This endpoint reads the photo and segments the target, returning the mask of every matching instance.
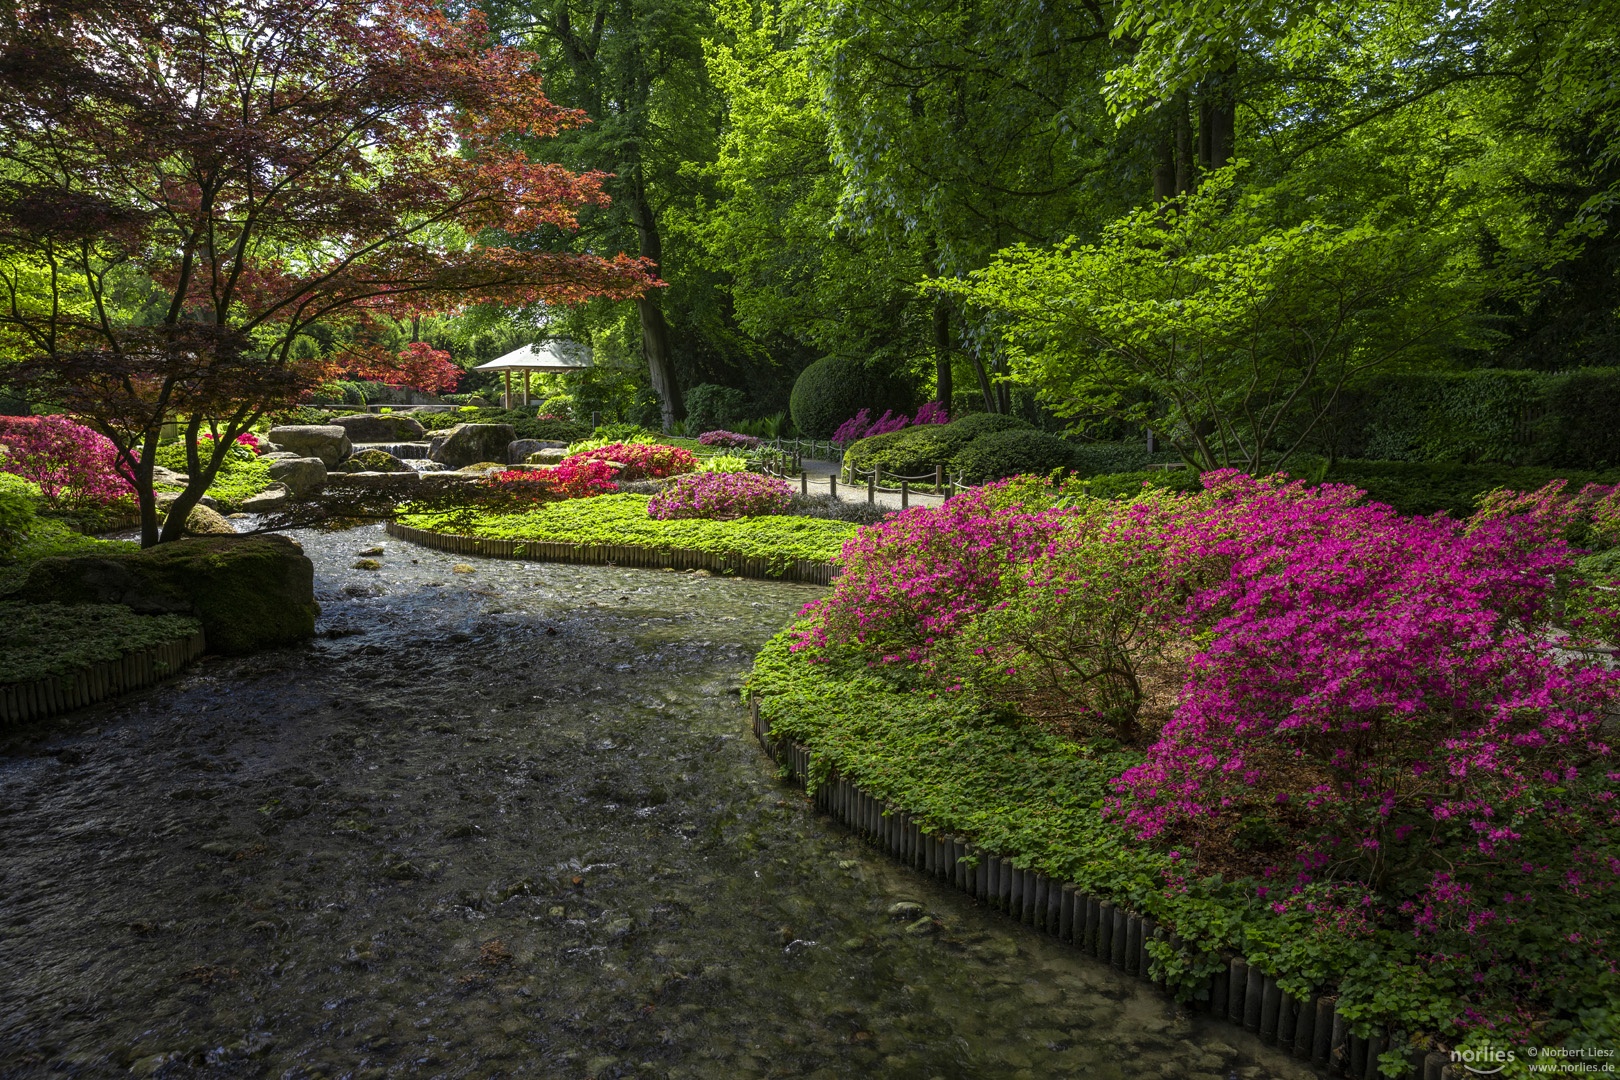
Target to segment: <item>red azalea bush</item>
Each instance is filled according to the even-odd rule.
[[[659,444],[616,443],[570,455],[562,464],[566,465],[590,462],[616,462],[623,466],[618,478],[625,480],[662,478],[693,471],[697,465],[697,459],[692,452],[682,448]]]
[[[113,444],[105,437],[60,415],[35,417],[0,417],[0,469],[38,484],[46,505],[57,511],[81,510],[105,505],[133,493],[133,487],[117,470],[118,458]]]
[[[669,520],[688,518],[726,519],[783,513],[791,506],[792,490],[785,481],[748,472],[704,473],[680,477],[648,501],[648,515],[656,519]]]
[[[703,432],[698,438],[700,445],[746,449],[754,449],[759,447],[763,440],[757,437],[723,430]]]
[[[547,470],[513,470],[493,474],[488,479],[489,489],[498,498],[536,504],[614,493],[617,489],[613,481],[618,471],[606,461],[591,461],[575,464],[564,463]]]

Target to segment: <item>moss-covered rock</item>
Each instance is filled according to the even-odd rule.
[[[396,456],[376,448],[370,448],[356,453],[338,468],[347,473],[364,472],[378,472],[395,473],[412,471],[410,466]]]
[[[318,608],[313,595],[313,565],[297,545],[282,536],[214,537],[169,543],[128,553],[46,558],[34,564],[20,588],[7,599],[35,602],[123,604],[139,614],[194,614],[202,623],[210,652],[233,655],[297,643],[312,636]]]

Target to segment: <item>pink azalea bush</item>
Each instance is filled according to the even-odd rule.
[[[133,493],[133,487],[117,469],[117,453],[109,439],[63,416],[0,417],[0,469],[38,484],[46,505],[59,512],[101,507]]]
[[[837,643],[857,644],[881,656],[884,662],[924,661],[935,644],[958,632],[1002,595],[1004,581],[1047,545],[1063,524],[1063,512],[1052,508],[1032,509],[1018,502],[1006,503],[1000,496],[1014,487],[1008,480],[957,496],[938,508],[917,507],[858,531],[842,548],[843,569],[831,596],[806,609],[818,617],[805,625],[795,651]]]
[[[792,490],[785,481],[748,472],[705,473],[679,477],[648,501],[648,515],[656,519],[667,520],[690,518],[726,519],[783,513],[791,506]]]
[[[1213,562],[1225,573],[1191,594],[1181,619],[1209,639],[1191,658],[1177,709],[1144,763],[1121,776],[1114,811],[1140,837],[1199,836],[1204,825],[1235,813],[1274,813],[1300,840],[1298,880],[1342,866],[1373,882],[1422,856],[1440,834],[1459,834],[1483,854],[1522,838],[1519,813],[1537,813],[1538,787],[1575,780],[1580,760],[1606,760],[1611,752],[1598,733],[1603,708],[1616,692],[1615,673],[1559,655],[1538,631],[1557,572],[1568,567],[1572,552],[1533,519],[1517,515],[1476,521],[1463,530],[1445,518],[1404,518],[1346,488],[1271,484],[1231,474],[1207,477],[1211,499],[1190,502],[1168,550],[1184,567]]]
[[[754,449],[759,447],[763,440],[758,437],[722,430],[703,432],[698,438],[699,443],[706,446],[746,449]]]
[[[833,441],[846,445],[864,438],[899,430],[909,426],[947,423],[949,418],[945,408],[937,402],[929,402],[920,408],[914,417],[909,419],[904,414],[894,415],[890,409],[874,421],[869,410],[863,408],[855,416],[840,426],[833,435]]]
[[[1583,630],[1558,607],[1578,550],[1570,543],[1613,544],[1616,496],[1608,489],[1492,494],[1470,521],[1403,517],[1350,487],[1260,480],[1231,472],[1206,474],[1201,493],[1149,492],[1130,502],[1101,502],[1014,480],[865,528],[845,546],[846,573],[789,638],[805,659],[905,666],[934,695],[972,687],[980,696],[1089,739],[1108,734],[1127,747],[1100,812],[1167,869],[1136,880],[1190,920],[1172,926],[1186,938],[1232,944],[1222,926],[1256,927],[1257,938],[1241,942],[1252,961],[1316,980],[1386,963],[1375,1006],[1356,988],[1361,1016],[1423,1013],[1434,1030],[1527,1033],[1556,1009],[1566,1019],[1620,998],[1620,952],[1609,929],[1620,904],[1620,772],[1602,719],[1620,695],[1620,674],[1580,650]],[[1162,675],[1146,712],[1147,670]],[[1329,946],[1339,966],[1310,970]]]
[[[618,478],[626,480],[660,478],[691,472],[696,468],[697,460],[692,452],[683,448],[659,444],[627,443],[616,443],[573,454],[562,461],[563,465],[577,465],[593,461],[618,463],[623,466]]]

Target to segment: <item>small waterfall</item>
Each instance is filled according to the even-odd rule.
[[[373,449],[380,450],[402,460],[421,459],[427,458],[430,445],[426,440],[418,442],[388,443],[353,443],[353,453],[357,453]]]

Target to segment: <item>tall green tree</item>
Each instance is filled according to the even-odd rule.
[[[670,215],[697,199],[702,185],[694,168],[713,159],[722,103],[707,76],[702,47],[713,31],[710,7],[702,0],[502,0],[494,8],[499,31],[534,52],[550,98],[583,111],[589,122],[543,148],[574,168],[599,173],[612,204],[582,218],[582,233],[573,238],[545,229],[527,238],[527,244],[611,249],[631,242],[642,257],[654,263],[665,286],[635,299],[642,352],[668,428],[685,415],[669,308],[674,293],[684,313],[710,299],[695,297],[707,284],[685,280],[687,265],[669,245]]]

